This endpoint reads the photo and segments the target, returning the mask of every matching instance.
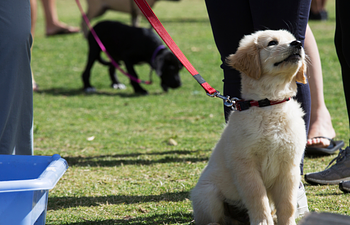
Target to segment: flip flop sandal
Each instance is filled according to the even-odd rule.
[[[80,32],[80,30],[69,30],[69,28],[61,28],[55,32],[50,34],[46,34],[47,37],[58,35],[73,34]]]
[[[319,147],[307,146],[305,150],[305,153],[311,155],[329,155],[333,154],[342,147],[344,146],[344,142],[342,141],[336,141],[333,139],[327,137],[321,136],[317,136],[319,137],[314,137],[311,139],[321,138],[330,140],[330,144],[329,146],[325,148]]]

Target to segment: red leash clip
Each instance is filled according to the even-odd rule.
[[[221,92],[216,91],[215,93],[211,94],[207,93],[207,94],[210,98],[211,97],[217,98],[215,97],[222,99],[224,101],[224,105],[227,107],[231,108],[232,110],[236,110],[240,111],[240,109],[237,109],[237,102],[243,101],[241,100],[240,99],[235,97],[231,98],[230,96],[224,96],[219,93]]]

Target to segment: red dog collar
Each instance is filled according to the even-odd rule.
[[[281,101],[271,101],[267,99],[265,99],[257,101],[251,100],[247,101],[241,100],[237,100],[235,103],[235,109],[239,111],[247,110],[248,109],[253,106],[260,107],[264,107],[278,104],[283,103],[290,100],[292,98],[287,98]]]

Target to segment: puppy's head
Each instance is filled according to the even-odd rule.
[[[301,83],[306,83],[306,79],[304,75],[306,71],[305,54],[301,42],[296,40],[294,36],[289,32],[285,30],[279,30],[275,31],[269,30],[264,31],[258,31],[250,35],[245,36],[240,42],[239,47],[235,54],[230,55],[227,59],[227,64],[253,79],[259,80],[263,76],[284,76],[288,80],[294,80]]]
[[[157,74],[161,79],[161,86],[166,93],[168,89],[169,88],[177,88],[181,86],[181,79],[179,73],[179,72],[183,66],[181,63],[173,53],[166,49],[159,54],[158,54],[156,58],[155,59],[155,69]]]

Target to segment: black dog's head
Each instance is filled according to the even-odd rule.
[[[162,51],[156,56],[154,65],[157,74],[161,79],[161,86],[166,93],[168,89],[169,88],[177,88],[181,86],[181,81],[179,73],[179,71],[183,66],[181,63],[173,53],[167,49],[165,49]]]

